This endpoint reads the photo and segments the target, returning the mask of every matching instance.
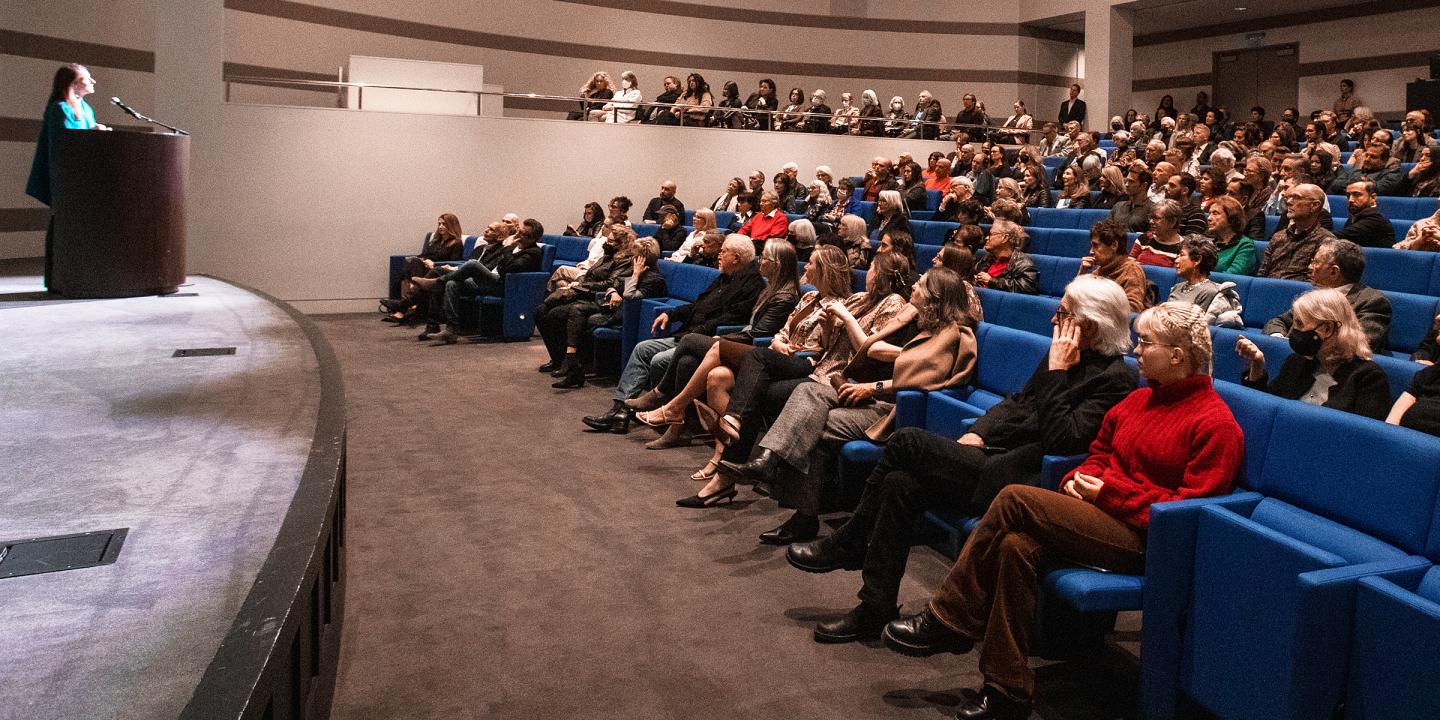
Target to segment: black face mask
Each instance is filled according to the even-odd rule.
[[[1314,358],[1318,353],[1324,341],[1315,330],[1303,331],[1293,328],[1288,335],[1289,344],[1295,353],[1308,358]]]

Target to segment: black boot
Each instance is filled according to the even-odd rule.
[[[943,652],[958,654],[968,653],[974,646],[974,642],[947,627],[927,608],[916,615],[895,620],[887,624],[883,632],[883,637],[887,645],[896,652],[915,657],[924,657]]]
[[[804,543],[815,539],[819,529],[819,521],[817,516],[803,513],[797,511],[779,527],[761,534],[758,539],[762,544],[773,545],[789,545],[793,543]]]
[[[562,367],[563,361],[557,361],[552,359],[537,368],[537,371],[541,373],[552,373]]]
[[[1025,720],[1030,717],[1031,703],[1014,700],[995,688],[987,684],[980,689],[978,697],[965,699],[957,710],[955,717],[959,720]]]
[[[779,458],[769,448],[763,448],[754,460],[741,464],[725,461],[721,462],[722,467],[736,476],[738,482],[752,484],[758,481],[769,480],[774,470],[779,463]]]
[[[561,375],[560,379],[552,384],[552,388],[563,389],[584,387],[584,373],[576,354],[571,353],[566,355],[558,371]]]
[[[864,561],[864,550],[857,551],[848,547],[838,532],[822,539],[811,542],[796,542],[787,549],[787,561],[795,568],[812,573],[827,573],[838,569],[853,570],[860,570]]]
[[[813,635],[815,641],[822,643],[843,643],[878,639],[887,623],[898,617],[898,607],[894,606],[882,607],[861,603],[847,614],[834,620],[820,623],[815,627]]]
[[[596,416],[583,417],[582,422],[592,429],[603,432],[610,432],[620,434],[624,434],[628,432],[630,421],[632,416],[629,410],[622,402],[617,400],[606,413]]]

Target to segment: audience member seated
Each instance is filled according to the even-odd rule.
[[[1139,262],[1134,258],[1124,253],[1127,237],[1126,228],[1114,220],[1105,220],[1092,225],[1090,233],[1090,254],[1081,259],[1078,272],[1081,276],[1087,273],[1110,280],[1118,285],[1126,295],[1130,312],[1138,312],[1153,304],[1147,293],[1148,280]]]
[[[942,196],[938,208],[932,217],[933,221],[963,222],[960,218],[962,205],[967,202],[973,202],[974,212],[970,222],[978,222],[983,215],[983,210],[978,202],[972,200],[973,181],[964,176],[952,177],[948,191]]]
[[[1148,385],[1133,392],[1106,414],[1086,461],[1066,477],[1061,493],[1018,484],[1003,488],[974,530],[935,597],[922,613],[890,622],[881,633],[889,648],[908,655],[925,656],[941,652],[966,652],[983,640],[979,664],[984,682],[977,695],[962,702],[959,718],[1027,718],[1035,693],[1035,675],[1028,664],[1041,589],[1040,574],[1057,565],[1071,564],[1130,574],[1144,572],[1146,536],[1151,503],[1224,494],[1231,490],[1244,457],[1242,431],[1208,376],[1211,357],[1210,337],[1202,310],[1188,303],[1167,303],[1143,312],[1137,322],[1139,368]]]
[[[717,439],[724,444],[723,462],[715,478],[698,494],[699,498],[715,497],[737,483],[737,475],[725,466],[745,463],[767,420],[777,417],[796,388],[808,383],[829,383],[832,373],[845,368],[869,337],[892,324],[906,324],[912,316],[905,296],[911,292],[908,282],[912,269],[900,254],[886,253],[876,257],[866,274],[866,290],[852,295],[842,303],[822,303],[822,353],[816,358],[801,357],[772,348],[756,348],[741,362],[724,410],[715,427]],[[763,543],[780,544],[813,538],[816,528],[787,523],[760,536]]]
[[[1362,246],[1384,248],[1393,246],[1396,242],[1393,223],[1379,209],[1374,183],[1368,180],[1360,180],[1346,185],[1345,192],[1347,197],[1348,217],[1343,228],[1334,233],[1336,237],[1352,241]]]
[[[1055,203],[1055,208],[1066,209],[1083,209],[1091,207],[1090,188],[1077,167],[1069,166],[1063,169],[1061,173],[1061,189]]]
[[[886,190],[881,193],[878,200],[870,223],[871,231],[871,236],[877,240],[886,233],[895,230],[903,230],[909,233],[909,210],[899,190]]]
[[[765,284],[750,312],[749,321],[741,330],[721,336],[708,336],[695,333],[686,334],[680,340],[664,374],[656,386],[635,398],[625,401],[626,406],[637,412],[636,418],[644,424],[665,428],[663,435],[645,446],[649,449],[661,449],[690,445],[692,433],[686,426],[688,405],[682,405],[674,415],[661,415],[650,412],[660,407],[690,381],[711,346],[721,339],[750,346],[756,337],[769,337],[779,330],[796,306],[799,296],[795,247],[784,239],[774,238],[766,242],[758,260],[759,270]]]
[[[739,111],[745,105],[739,96],[738,84],[733,81],[727,81],[722,86],[722,98],[715,104],[716,109],[711,115],[710,123],[712,127],[717,127],[734,129],[743,126],[742,117]]]
[[[743,128],[769,130],[772,126],[772,116],[769,111],[774,111],[778,109],[779,105],[774,81],[768,77],[758,81],[757,90],[748,97],[743,107],[747,109],[761,112],[745,113],[742,117]]]
[[[968,301],[962,277],[942,267],[928,271],[911,292],[912,321],[897,320],[868,338],[842,305],[831,305],[857,349],[854,360],[841,372],[832,374],[826,382],[805,383],[796,389],[759,444],[761,449],[756,458],[746,464],[721,463],[741,481],[772,481],[777,501],[796,508],[795,517],[786,523],[794,530],[808,530],[802,534],[813,538],[818,528],[820,489],[829,456],[845,441],[856,439],[886,440],[893,431],[895,391],[900,388],[931,390],[967,383],[975,369],[977,348],[966,310]]]
[[[1415,166],[1406,174],[1404,186],[1406,195],[1413,197],[1435,197],[1440,196],[1440,162],[1436,162],[1433,156],[1436,151],[1434,147],[1428,146],[1420,150]]]
[[[748,193],[744,181],[738,177],[734,177],[728,182],[724,193],[717,197],[708,208],[714,211],[736,212],[739,197]]]
[[[1440,208],[1435,213],[1412,224],[1404,239],[1393,246],[1397,249],[1404,249],[1434,252],[1440,249]]]
[[[814,224],[809,219],[801,219],[789,224],[786,239],[794,249],[799,262],[808,261],[810,255],[817,245],[819,235]]]
[[[678,103],[682,91],[679,78],[672,76],[665,76],[662,81],[663,92],[655,98],[655,104],[650,106],[640,115],[642,123],[676,126],[680,125],[680,118],[673,113],[672,105]]]
[[[593,238],[598,237],[605,224],[606,215],[604,210],[597,201],[585,204],[582,214],[582,222],[577,226],[567,226],[564,235],[569,236],[576,236]]]
[[[1049,188],[1049,184],[1044,175],[1044,169],[1033,165],[1026,165],[1021,173],[1021,185],[1022,189],[1021,198],[1024,206],[1034,208],[1046,208],[1052,206]]]
[[[804,110],[807,114],[800,126],[804,132],[813,133],[823,133],[828,131],[828,123],[833,110],[826,104],[827,94],[823,89],[817,89],[811,94],[810,105]]]
[[[704,337],[692,334],[683,339],[670,369],[658,387],[627,404],[634,408],[652,410],[638,414],[636,418],[648,424],[655,424],[685,417],[693,403],[704,427],[715,437],[714,454],[702,469],[690,477],[697,481],[715,481],[726,437],[715,430],[715,423],[726,410],[735,372],[755,347],[745,338],[719,337],[708,343]],[[806,264],[804,276],[799,280],[817,287],[802,297],[772,337],[768,349],[786,355],[801,353],[817,355],[825,351],[828,326],[823,321],[823,304],[842,301],[850,295],[850,272],[838,247],[828,246],[817,250]],[[698,495],[711,495],[714,489],[706,485]],[[760,304],[775,304],[762,296]],[[767,251],[780,240],[772,240],[767,246]],[[682,362],[686,367],[675,370]]]
[[[928,198],[925,181],[922,175],[922,170],[918,163],[909,161],[899,165],[900,175],[900,191],[907,210],[926,210]]]
[[[1175,258],[1178,254],[1184,239],[1179,232],[1183,218],[1179,204],[1172,200],[1164,199],[1154,204],[1150,217],[1150,231],[1139,235],[1131,247],[1129,255],[1141,264],[1165,267],[1173,267]]]
[[[714,104],[714,100],[709,85],[702,76],[696,73],[692,73],[687,76],[684,94],[676,101],[678,105],[670,111],[683,125],[697,127],[706,127],[709,123],[710,111]]]
[[[1131,167],[1124,179],[1124,187],[1126,198],[1114,204],[1111,210],[1110,218],[1119,222],[1132,232],[1145,232],[1149,227],[1154,205],[1148,197],[1147,190],[1151,182],[1151,173],[1138,164]]]
[[[879,194],[886,190],[900,190],[900,184],[893,176],[893,161],[883,157],[875,157],[871,163],[871,169],[865,174],[865,184],[863,190],[862,200],[869,202],[878,202]]]
[[[1316,289],[1337,289],[1348,299],[1366,337],[1369,349],[1377,353],[1385,353],[1389,350],[1388,338],[1392,312],[1389,300],[1383,293],[1367,286],[1361,282],[1365,266],[1365,254],[1359,246],[1350,241],[1331,239],[1321,244],[1315,253],[1309,266],[1309,279]],[[1268,334],[1283,338],[1290,334],[1293,326],[1292,313],[1286,312],[1267,322],[1263,330]]]
[[[1372,352],[1366,340],[1366,334],[1345,295],[1336,289],[1318,289],[1297,297],[1292,306],[1293,323],[1288,323],[1288,339],[1293,352],[1285,361],[1273,382],[1266,373],[1264,353],[1250,339],[1241,336],[1234,351],[1246,362],[1247,369],[1242,379],[1243,384],[1286,398],[1378,419],[1385,418],[1390,407],[1390,391],[1385,371],[1372,360]]]
[[[879,106],[877,94],[872,90],[868,89],[862,92],[862,100],[859,112],[859,120],[851,126],[851,135],[858,135],[876,137],[882,136],[884,132],[884,112]]]
[[[674,181],[667,180],[661,184],[658,196],[650,200],[642,216],[642,223],[660,223],[660,210],[667,205],[675,207],[683,218],[684,204],[675,197],[677,187]]]
[[[1386,422],[1433,435],[1440,435],[1440,369],[1433,365],[1415,373],[1408,388],[1396,401],[1389,411]]]
[[[693,254],[699,254],[701,249],[704,245],[707,233],[712,230],[718,230],[715,212],[707,208],[695,211],[692,217],[692,230],[685,238],[682,244],[672,254],[668,259],[674,262],[687,262]]]
[[[774,190],[761,192],[759,204],[759,212],[752,217],[739,229],[738,234],[751,238],[757,247],[763,249],[764,241],[775,237],[784,238],[788,230],[788,218],[780,205],[780,198]]]
[[[946,244],[932,258],[932,268],[945,268],[954,272],[962,278],[971,278],[974,274],[974,253],[967,247],[961,244]],[[984,321],[983,307],[972,282],[965,280],[965,288],[967,296],[968,314],[973,326]]]
[[[598,111],[605,103],[599,101],[609,101],[613,96],[610,76],[605,72],[601,71],[593,74],[589,81],[581,88],[578,94],[582,99],[579,103],[579,109],[570,113],[566,118],[572,120],[584,120],[591,119],[592,112]]]
[[[632,230],[617,226],[617,230],[606,239],[604,259],[592,267],[574,283],[547,295],[536,319],[537,328],[549,354],[549,361],[538,368],[539,372],[550,372],[557,380],[551,387],[571,388],[584,386],[584,373],[579,354],[597,327],[614,327],[621,322],[620,309],[623,300],[635,301],[663,296],[667,289],[664,277],[658,272],[659,246],[652,237],[637,239]]]
[[[411,277],[432,277],[445,269],[437,270],[437,263],[462,259],[464,238],[457,215],[445,213],[438,217],[435,229],[426,240],[419,256],[406,256],[398,297],[380,299],[379,304],[384,315],[381,319],[401,323],[423,299],[417,296],[417,286],[411,281]],[[479,254],[477,249],[472,258]]]
[[[1126,191],[1127,183],[1124,172],[1117,165],[1108,165],[1101,170],[1096,185],[1099,197],[1092,201],[1090,208],[1112,210],[1120,202],[1128,200],[1129,196]]]
[[[555,268],[547,282],[547,292],[552,292],[577,278],[602,258],[607,234],[615,230],[616,226],[627,229],[631,227],[626,214],[631,206],[630,198],[618,195],[609,202],[609,214],[598,228],[594,237],[587,245],[587,257],[573,266],[559,266]]]
[[[1195,200],[1196,181],[1194,177],[1185,173],[1175,173],[1168,178],[1165,188],[1165,198],[1178,204],[1182,218],[1178,231],[1182,236],[1205,234],[1208,225],[1206,213]]]
[[[804,122],[805,102],[805,95],[803,89],[796,87],[791,90],[788,97],[788,103],[784,108],[782,112],[774,116],[774,130],[797,132],[801,130]]]
[[[758,199],[756,195],[750,194],[743,194],[737,200],[737,208],[734,220],[730,229],[735,230],[746,226],[756,216],[755,209],[758,205]]]
[[[884,457],[871,473],[854,515],[830,536],[815,542],[791,545],[786,555],[791,565],[807,572],[823,573],[844,568],[861,568],[860,605],[841,618],[815,626],[816,642],[844,642],[877,639],[886,623],[897,617],[900,583],[922,513],[932,508],[957,509],[976,515],[983,514],[999,491],[1009,485],[1039,485],[1041,461],[1045,455],[1071,455],[1083,452],[1094,440],[1105,414],[1137,387],[1135,375],[1123,358],[1130,345],[1126,298],[1111,281],[1081,276],[1069,285],[1052,322],[1055,326],[1049,356],[1042,359],[1023,389],[988,410],[957,443],[918,428],[899,429],[886,444]]]
[[[822,223],[837,232],[841,218],[847,214],[858,214],[861,210],[859,195],[855,188],[853,179],[848,177],[841,177],[836,185],[832,205],[822,217]]]
[[[894,138],[899,136],[910,127],[911,118],[905,107],[904,100],[902,96],[894,96],[890,103],[889,110],[885,115],[886,120],[883,126],[883,136]]]
[[[827,217],[835,207],[836,203],[831,196],[830,189],[824,181],[817,179],[810,183],[803,207],[803,215],[818,229],[828,231],[833,226],[825,221]]]
[[[719,275],[694,302],[670,309],[656,317],[650,329],[654,337],[639,342],[633,349],[614,393],[611,409],[601,415],[584,417],[583,422],[596,431],[623,433],[628,432],[631,417],[630,410],[624,403],[646,389],[656,386],[668,367],[680,338],[693,332],[712,337],[720,325],[742,325],[763,289],[764,282],[754,262],[755,250],[753,241],[743,234],[732,234],[725,239],[718,260]],[[671,327],[672,322],[679,325],[678,331]]]
[[[973,282],[979,287],[1031,295],[1040,293],[1038,270],[1033,260],[1019,248],[1027,238],[1022,228],[1012,222],[997,220],[992,226],[984,247],[985,253],[977,263],[977,272]]]
[[[1178,282],[1173,287],[1168,297],[1169,301],[1189,301],[1206,311],[1209,324],[1240,328],[1244,325],[1241,315],[1243,307],[1233,282],[1216,283],[1209,277],[1218,262],[1219,251],[1214,242],[1203,236],[1190,236],[1184,240],[1174,265]]]
[[[643,99],[636,77],[631,71],[624,71],[621,75],[621,90],[613,95],[611,101],[606,103],[598,110],[592,111],[590,115],[591,120],[615,124],[635,122],[637,110]]]
[[[538,243],[545,230],[540,222],[534,219],[525,219],[515,242],[499,253],[492,267],[478,262],[467,262],[454,270],[431,278],[412,277],[412,282],[435,294],[441,301],[431,303],[432,311],[426,329],[418,336],[421,341],[435,339],[451,345],[457,342],[461,327],[459,307],[462,298],[504,295],[504,276],[513,273],[534,272],[540,270],[541,252]],[[443,330],[439,325],[443,321]]]
[[[848,92],[842,92],[840,104],[834,111],[826,131],[832,134],[849,134],[860,115],[860,108],[853,103],[853,95]]]
[[[1285,200],[1289,213],[1289,223],[1273,235],[1265,252],[1257,274],[1262,277],[1296,280],[1309,279],[1310,262],[1321,243],[1335,238],[1331,232],[1321,227],[1319,221],[1325,198],[1324,192],[1320,187],[1310,184],[1302,184],[1285,191]]]
[[[1405,176],[1398,166],[1390,166],[1390,152],[1388,144],[1367,147],[1363,150],[1356,150],[1352,157],[1353,166],[1341,166],[1329,188],[1330,192],[1337,195],[1346,194],[1346,187],[1351,183],[1360,180],[1370,180],[1374,185],[1379,195],[1402,195]]]
[[[1255,195],[1255,188],[1253,184],[1243,179],[1230,180],[1227,189],[1227,195],[1237,200],[1241,205],[1245,218],[1245,234],[1251,237],[1260,238],[1264,237],[1267,221],[1263,211],[1263,206],[1258,206],[1254,203]]]
[[[659,210],[660,226],[653,237],[660,244],[662,251],[672,252],[677,250],[685,243],[686,235],[679,209],[671,205],[665,205]]]

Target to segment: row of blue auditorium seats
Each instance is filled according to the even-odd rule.
[[[1195,703],[1227,719],[1326,718],[1343,702],[1351,719],[1435,717],[1440,707],[1427,679],[1440,665],[1440,571],[1430,565],[1440,557],[1440,439],[1372,420],[1282,399],[1222,381],[1215,384],[1245,432],[1246,464],[1236,492],[1226,497],[1162,503],[1152,506],[1145,575],[1133,576],[1074,567],[1049,571],[1042,582],[1047,592],[1071,608],[1112,622],[1117,611],[1142,610],[1142,698],[1146,718],[1173,718],[1180,703]],[[1049,337],[985,322],[978,330],[979,362],[972,386],[928,393],[903,392],[896,422],[956,438],[978,415],[1005,396],[1019,390],[1048,349]],[[927,520],[961,540],[976,521],[953,508],[929,512]],[[1045,458],[1044,485],[1052,490],[1082,456]],[[879,448],[860,440],[841,450],[846,462],[863,465],[878,458]],[[1217,350],[1230,339],[1217,337]]]
[[[486,296],[462,302],[462,318],[469,327],[485,330],[498,330],[498,334],[508,341],[530,340],[534,332],[533,310],[543,301],[545,284],[550,274],[558,248],[548,240],[559,236],[545,236],[539,246],[542,252],[540,271],[505,275],[505,296]],[[389,258],[388,297],[398,297],[407,255],[394,255]],[[466,235],[464,241],[462,257],[469,257],[477,241],[476,236]],[[487,327],[485,306],[498,314],[498,328]],[[431,233],[427,233],[422,237],[421,252],[429,241]]]
[[[1309,283],[1295,281],[1215,273],[1211,278],[1218,282],[1233,282],[1244,306],[1242,317],[1247,328],[1259,330],[1269,320],[1287,311],[1295,297],[1313,288]],[[1392,306],[1392,319],[1390,333],[1390,347],[1397,357],[1406,357],[1419,346],[1431,328],[1437,311],[1437,297],[1385,291]],[[1077,275],[1080,258],[1032,254],[1038,270],[1041,294],[1055,298],[1062,296],[1065,286]],[[1147,277],[1156,284],[1162,302],[1175,282],[1174,268],[1143,266]]]

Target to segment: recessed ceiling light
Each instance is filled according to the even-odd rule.
[[[1245,6],[1238,6],[1233,9],[1237,12],[1244,12],[1248,10],[1249,9]]]

